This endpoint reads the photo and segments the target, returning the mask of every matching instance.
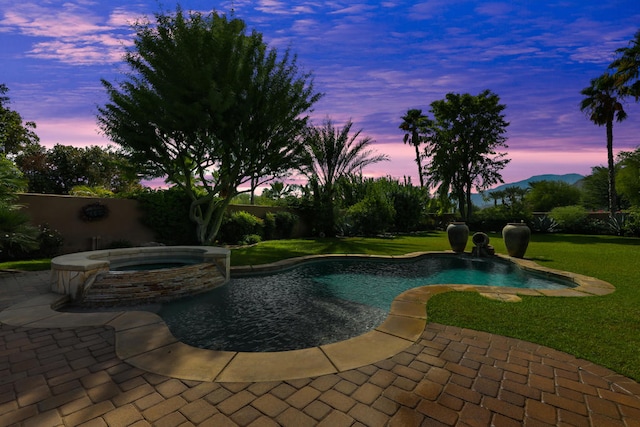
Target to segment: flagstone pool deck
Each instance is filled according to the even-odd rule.
[[[0,281],[0,426],[179,426],[200,425],[223,426],[330,426],[513,425],[640,426],[640,384],[608,369],[543,346],[496,335],[426,322],[425,303],[432,294],[454,290],[478,290],[468,286],[429,286],[408,291],[398,296],[386,321],[368,334],[340,343],[291,352],[265,353],[214,352],[186,346],[173,337],[160,319],[152,313],[132,312],[77,314],[52,311],[62,296],[50,292],[48,272],[27,273],[1,272]],[[482,295],[507,301],[517,300],[519,293],[568,297],[606,294],[614,290],[608,283],[572,274],[579,287],[555,291],[512,290],[503,288],[482,287]],[[522,259],[524,267],[534,264]]]

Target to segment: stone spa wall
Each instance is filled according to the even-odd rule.
[[[226,283],[230,276],[230,250],[218,247],[160,246],[83,252],[56,257],[52,261],[51,288],[53,292],[68,295],[73,304],[84,306],[105,306],[143,304],[162,302],[212,289]],[[176,261],[190,260],[192,264],[176,267],[152,270],[124,271],[111,271],[111,263],[119,265],[133,265]]]

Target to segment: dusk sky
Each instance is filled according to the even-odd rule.
[[[315,107],[313,122],[319,125],[327,116],[340,125],[351,118],[355,128],[376,140],[375,150],[388,155],[392,160],[365,168],[366,175],[410,176],[418,184],[414,147],[402,144],[401,118],[409,108],[419,108],[428,113],[430,102],[441,99],[449,92],[478,94],[486,88],[499,95],[506,108],[509,165],[502,171],[505,182],[513,182],[539,174],[590,173],[592,166],[606,165],[606,129],[593,125],[579,109],[580,91],[606,70],[617,48],[626,47],[640,26],[640,4],[639,0],[490,1],[447,0],[417,1],[288,1],[266,0],[212,1],[184,0],[179,4],[186,10],[229,12],[233,6],[236,16],[263,34],[268,46],[297,53],[299,67],[313,73],[316,89],[326,95]],[[134,37],[129,23],[162,10],[174,12],[176,4],[165,0],[112,1],[0,0],[0,82],[9,86],[10,107],[20,113],[24,120],[35,121],[42,145],[106,145],[110,142],[98,133],[96,121],[97,107],[108,100],[99,79],[115,82],[124,70],[121,56]],[[640,145],[640,105],[630,100],[626,106],[628,120],[614,125],[614,149],[631,151]]]

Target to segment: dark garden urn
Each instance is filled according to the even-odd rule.
[[[448,237],[451,248],[454,252],[459,253],[464,252],[467,242],[469,233],[469,229],[467,225],[463,222],[453,222],[448,225],[447,230]]]
[[[508,223],[502,230],[503,239],[509,256],[517,258],[523,258],[529,243],[531,232],[528,226],[524,223]]]

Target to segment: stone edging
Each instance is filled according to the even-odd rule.
[[[465,285],[433,285],[414,288],[403,292],[394,299],[389,315],[383,323],[368,333],[343,341],[311,348],[282,352],[251,353],[207,350],[192,347],[177,340],[159,316],[150,312],[64,313],[54,310],[66,302],[68,297],[50,293],[13,306],[0,313],[0,322],[10,325],[37,328],[72,328],[82,326],[108,326],[114,328],[116,340],[115,344],[118,357],[135,367],[161,375],[188,380],[226,382],[251,382],[285,380],[317,376],[350,370],[389,358],[411,346],[419,339],[426,325],[426,303],[433,295],[451,291],[474,291],[488,297],[506,301],[517,301],[520,295],[543,296],[575,296],[606,295],[616,290],[612,285],[599,279],[543,267],[532,261],[501,256],[528,270],[573,281],[578,286],[569,289],[543,290]],[[329,255],[298,258],[258,267],[235,267],[232,272],[276,271],[312,259],[346,257],[353,259],[354,255]],[[395,258],[406,259],[443,253],[431,252],[388,257],[358,256],[369,258]]]

